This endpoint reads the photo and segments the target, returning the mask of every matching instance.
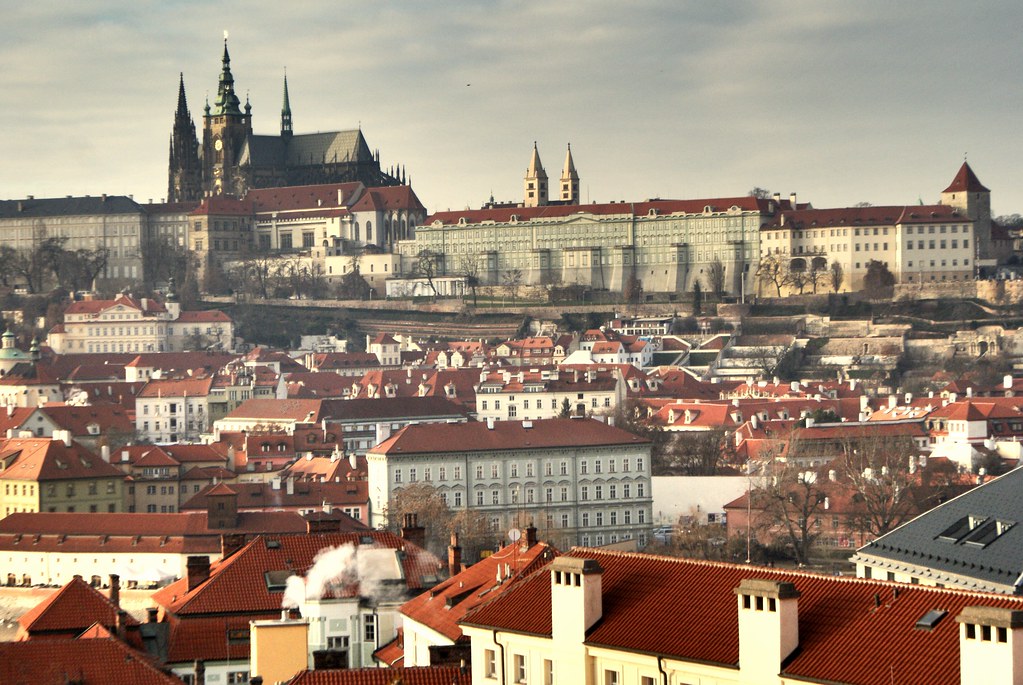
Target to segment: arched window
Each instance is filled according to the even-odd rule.
[[[372,226],[372,222],[367,220],[366,225],[366,242],[373,242]]]

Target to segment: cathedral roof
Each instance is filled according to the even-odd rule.
[[[529,165],[527,169],[527,177],[542,177],[546,178],[546,173],[540,159],[536,143],[534,141],[534,149],[533,149]]]
[[[964,161],[952,182],[943,192],[945,193],[956,192],[990,192],[990,190],[981,183],[967,162]]]
[[[243,146],[239,156],[239,165],[293,167],[350,162],[373,162],[373,155],[360,130],[351,130],[295,135],[289,138],[271,135],[254,135],[249,137]]]

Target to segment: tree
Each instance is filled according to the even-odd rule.
[[[880,299],[890,297],[892,292],[892,288],[896,281],[895,277],[889,269],[886,263],[876,260],[870,260],[866,266],[866,274],[864,275],[863,288],[868,297],[872,299]]]
[[[459,269],[460,274],[465,280],[465,284],[472,294],[474,308],[478,305],[478,289],[480,285],[481,256],[475,253],[471,254],[467,253],[460,256]]]
[[[914,503],[911,498],[911,488],[915,479],[910,473],[909,464],[918,451],[911,438],[864,435],[853,441],[847,441],[843,447],[845,454],[842,460],[843,476],[849,481],[856,492],[854,499],[863,509],[856,515],[854,523],[856,528],[875,537],[885,534],[900,525],[914,514]]]
[[[843,283],[844,277],[844,270],[841,263],[837,261],[832,261],[829,270],[830,285],[835,293],[839,292]]]
[[[412,274],[425,279],[432,292],[435,297],[440,296],[434,281],[440,274],[443,256],[430,250],[422,249],[417,255],[412,268]]]
[[[752,492],[752,506],[756,511],[754,525],[760,530],[770,534],[791,550],[797,562],[802,565],[808,563],[819,529],[814,523],[828,498],[817,481],[816,474],[810,471],[801,471],[797,466],[775,462],[776,472],[766,486]]]
[[[517,300],[520,286],[523,280],[523,274],[521,270],[517,268],[509,268],[502,273],[502,283],[505,287],[511,296],[513,304]]]
[[[710,431],[694,431],[666,432],[666,439],[652,455],[652,468],[658,475],[707,476],[715,475],[720,464],[726,445],[724,430],[712,430]]]
[[[336,294],[339,299],[346,300],[362,300],[369,299],[372,289],[370,285],[361,274],[358,256],[351,256],[347,267],[336,288]]]
[[[629,277],[624,284],[623,293],[623,299],[630,304],[637,304],[642,301],[644,292],[642,283],[633,270]]]
[[[777,297],[781,297],[781,288],[786,282],[787,274],[788,270],[786,265],[778,255],[772,254],[768,254],[761,259],[756,272],[756,276],[762,285],[774,285]]]
[[[702,287],[699,278],[694,279],[693,290],[693,312],[694,316],[699,316],[702,312]]]
[[[748,192],[748,196],[759,199],[768,199],[773,196],[770,190],[756,186],[755,186]]]
[[[725,271],[725,267],[719,258],[715,257],[711,262],[707,270],[708,275],[707,277],[710,290],[712,293],[719,296],[725,292],[725,284],[726,280]]]
[[[809,273],[804,264],[796,268],[789,268],[785,270],[784,278],[783,282],[793,289],[796,289],[800,295],[804,292],[805,288],[809,282]]]
[[[426,549],[442,557],[449,542],[452,517],[452,513],[436,488],[425,482],[414,482],[394,491],[390,504],[385,512],[388,528],[396,533],[400,533],[406,514],[416,514],[419,524],[425,528]]]
[[[467,562],[472,563],[480,559],[482,550],[493,550],[499,544],[501,531],[494,529],[488,516],[480,511],[467,507],[456,512],[452,517],[449,524],[450,532],[457,534],[458,540],[462,550],[462,559]]]
[[[570,418],[572,415],[572,408],[570,400],[566,396],[562,402],[560,406],[558,417],[561,418]]]

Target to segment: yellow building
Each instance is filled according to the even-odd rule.
[[[18,512],[120,512],[124,510],[124,473],[72,440],[68,431],[54,431],[54,438],[10,438],[0,442],[0,511],[4,516]]]

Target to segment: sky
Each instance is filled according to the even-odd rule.
[[[0,38],[0,199],[110,194],[132,195],[139,202],[166,198],[168,150],[180,72],[184,77],[189,106],[200,132],[203,102],[215,97],[225,30],[238,94],[251,100],[255,133],[279,132],[283,74],[287,72],[295,133],[360,128],[385,168],[402,164],[428,211],[476,207],[493,195],[499,201],[522,200],[524,174],[535,141],[554,188],[570,142],[584,202],[734,197],[759,186],[824,207],[935,202],[965,158],[991,193],[994,214],[1023,213],[1023,139],[1019,120],[1023,109],[1023,3],[1013,0],[978,3],[862,1],[518,0],[387,1],[161,0],[40,2],[5,7]]]

